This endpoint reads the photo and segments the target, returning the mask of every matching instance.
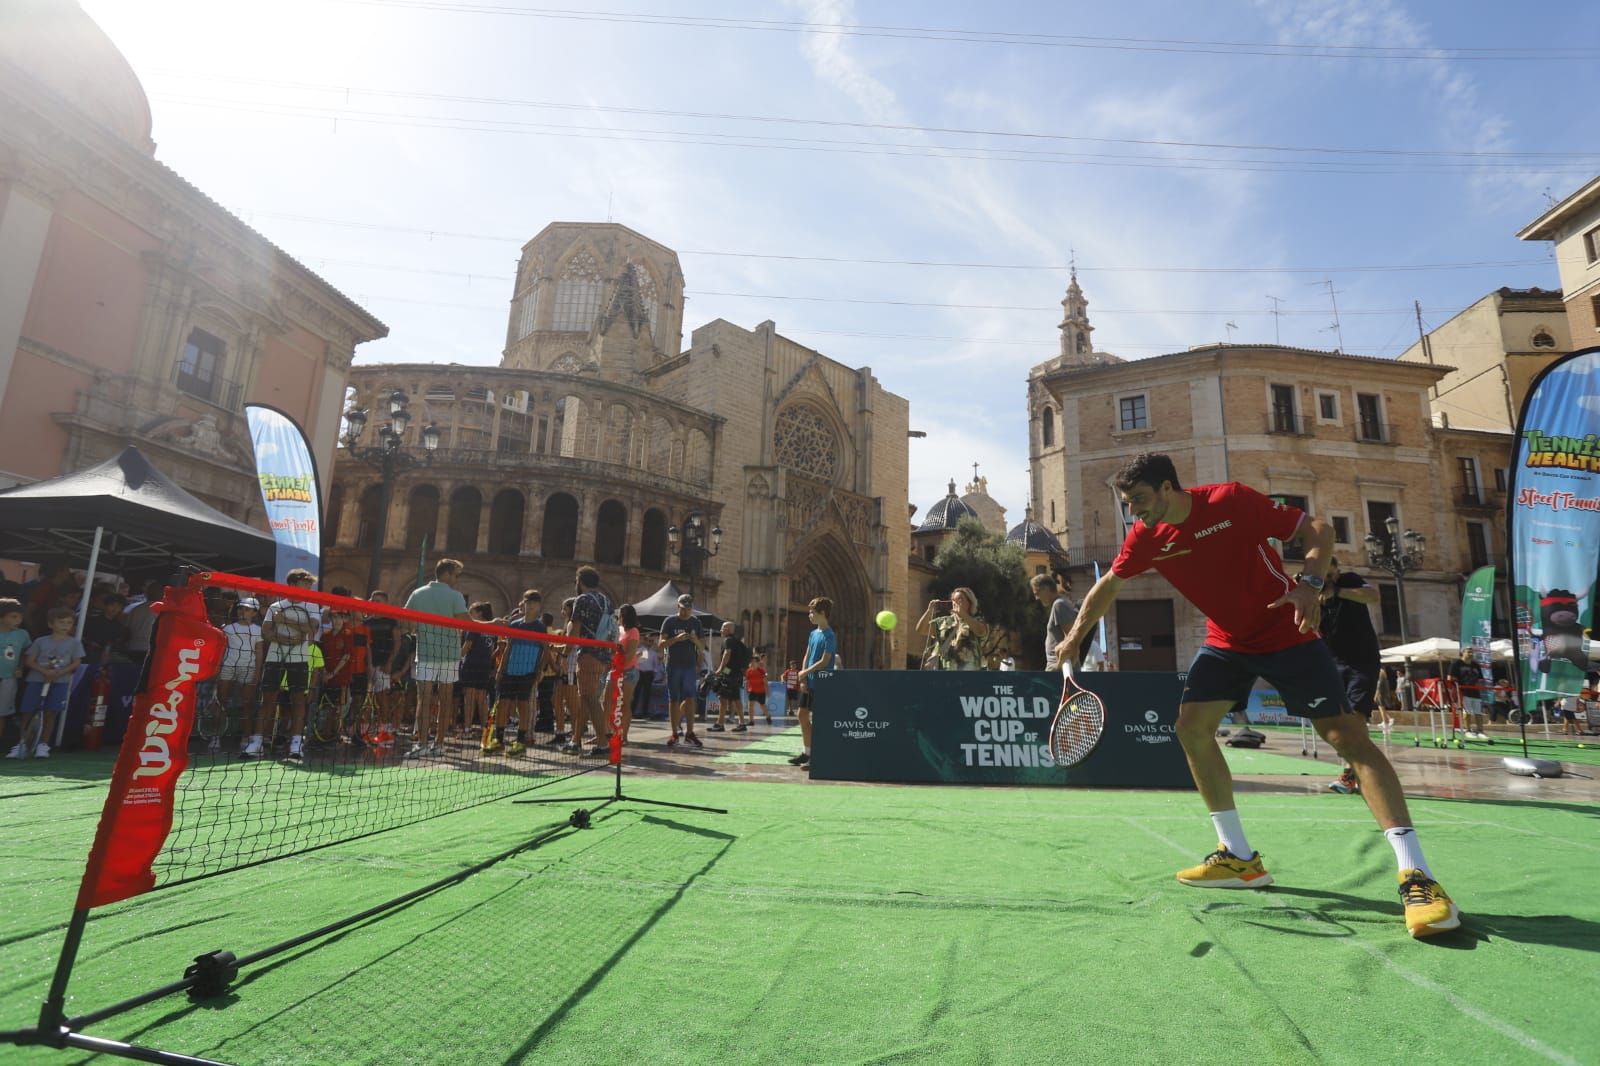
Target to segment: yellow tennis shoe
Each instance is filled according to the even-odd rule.
[[[1439,884],[1420,870],[1413,869],[1399,872],[1399,894],[1403,902],[1408,930],[1412,937],[1419,938],[1457,929],[1461,923],[1459,910]]]
[[[1194,887],[1225,888],[1261,888],[1273,883],[1272,875],[1265,869],[1259,852],[1249,859],[1239,858],[1219,842],[1219,846],[1198,865],[1178,871],[1176,877],[1179,882]]]

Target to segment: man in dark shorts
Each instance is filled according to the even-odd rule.
[[[1169,456],[1144,453],[1120,470],[1113,481],[1134,522],[1110,571],[1093,586],[1064,642],[1071,648],[1106,614],[1124,583],[1153,567],[1207,617],[1207,638],[1189,668],[1176,727],[1196,785],[1211,814],[1220,844],[1200,864],[1177,872],[1179,883],[1198,887],[1261,888],[1273,880],[1245,836],[1234,801],[1232,776],[1214,735],[1224,716],[1247,697],[1258,676],[1275,685],[1290,712],[1307,719],[1356,772],[1368,805],[1395,851],[1408,932],[1416,938],[1458,928],[1460,912],[1428,870],[1397,774],[1350,707],[1334,658],[1317,634],[1324,578],[1334,539],[1330,524],[1235,482],[1183,488]],[[1302,572],[1292,579],[1268,539],[1307,545]]]
[[[688,594],[679,596],[677,614],[662,624],[660,646],[666,654],[666,678],[668,691],[670,736],[667,743],[669,748],[675,747],[679,740],[680,723],[684,731],[684,742],[699,749],[704,745],[694,732],[695,701],[698,684],[698,665],[704,634],[700,621],[693,616],[693,600]]]
[[[1335,659],[1350,709],[1370,723],[1376,704],[1377,677],[1380,672],[1380,650],[1378,637],[1372,623],[1369,607],[1379,601],[1380,593],[1356,573],[1341,571],[1337,558],[1330,558],[1321,599],[1320,631]],[[1359,792],[1359,782],[1353,768],[1346,763],[1340,776],[1328,786],[1331,790],[1345,794]]]

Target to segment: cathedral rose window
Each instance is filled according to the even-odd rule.
[[[804,406],[792,406],[778,414],[774,434],[775,462],[831,483],[836,477],[840,464],[838,440],[830,424],[819,412]]]

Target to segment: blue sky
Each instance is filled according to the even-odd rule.
[[[1517,242],[1514,231],[1600,170],[1600,151],[1582,116],[1600,85],[1600,4],[1542,4],[1535,22],[1504,3],[1296,0],[1251,5],[878,2],[628,3],[539,7],[527,0],[82,0],[134,65],[152,99],[158,157],[389,323],[391,337],[360,349],[359,361],[499,362],[518,247],[551,220],[617,220],[679,251],[687,282],[686,328],[721,317],[749,328],[770,317],[782,332],[852,366],[867,366],[912,404],[911,499],[924,510],[976,462],[1015,521],[1026,496],[1025,372],[1056,351],[1065,266],[1075,254],[1100,349],[1131,359],[1229,338],[1333,348],[1327,279],[1334,282],[1346,351],[1395,356],[1415,338],[1414,299],[1432,326],[1496,287],[1557,286],[1549,246]]]

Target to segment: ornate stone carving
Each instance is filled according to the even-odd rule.
[[[832,426],[821,413],[806,405],[796,404],[785,408],[777,417],[774,429],[774,461],[779,464],[830,483],[836,479],[840,468],[840,445]]]

